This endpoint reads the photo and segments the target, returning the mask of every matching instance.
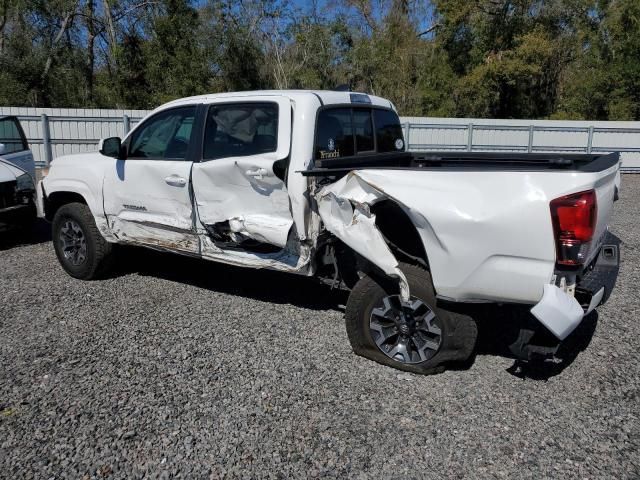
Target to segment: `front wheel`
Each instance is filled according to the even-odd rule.
[[[53,218],[52,227],[52,239],[57,257],[61,265],[68,274],[78,279],[89,280],[104,276],[110,269],[113,263],[113,246],[104,239],[98,230],[91,212],[87,205],[80,203],[70,203],[60,207]]]
[[[477,335],[477,326],[469,316],[446,310],[437,306],[430,273],[422,268],[412,265],[400,263],[400,267],[408,281],[411,294],[410,302],[402,302],[395,283],[367,275],[360,279],[353,289],[347,302],[346,323],[348,337],[355,353],[376,362],[402,370],[423,374],[441,373],[449,365],[467,360],[473,352]]]

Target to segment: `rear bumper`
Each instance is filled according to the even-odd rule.
[[[552,284],[545,285],[542,300],[531,309],[531,313],[552,333],[560,340],[564,340],[580,323],[584,317],[608,299],[615,285],[619,268],[619,253],[618,244],[608,243],[603,245],[596,259],[578,278],[576,285],[575,297],[568,294],[562,289]],[[610,236],[607,240],[611,240]]]
[[[606,243],[602,247],[597,258],[582,275],[577,284],[576,291],[576,298],[588,314],[591,311],[597,306],[607,301],[611,294],[615,286],[619,270],[620,256],[618,245],[610,242],[614,238],[609,234],[606,239]]]

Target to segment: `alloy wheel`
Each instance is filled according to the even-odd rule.
[[[87,255],[87,249],[86,238],[82,229],[78,223],[72,219],[66,219],[63,224],[59,234],[59,241],[63,255],[66,261],[75,266],[80,265],[86,261]]]
[[[413,297],[407,302],[403,302],[399,295],[384,296],[373,309],[370,316],[370,332],[372,338],[380,350],[387,356],[402,363],[413,364],[427,361],[435,355],[441,346],[442,340],[441,324],[432,308],[418,298]]]

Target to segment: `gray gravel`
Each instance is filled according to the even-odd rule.
[[[631,478],[640,476],[639,315],[640,305],[636,289],[640,282],[640,176],[625,176],[612,230],[621,238],[623,262],[617,288],[608,304],[584,322],[567,350],[565,363],[518,378],[506,371],[514,361],[500,354],[491,337],[500,330],[486,320],[479,354],[468,368],[425,378],[401,373],[352,355],[343,326],[343,297],[304,279],[267,272],[234,269],[168,255],[135,251],[128,253],[124,267],[115,278],[96,282],[75,281],[62,272],[42,227],[27,244],[4,235],[0,249],[0,476],[7,478],[190,478],[249,477],[433,478],[452,477],[527,478]]]

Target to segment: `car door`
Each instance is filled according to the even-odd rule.
[[[229,99],[209,105],[206,113],[200,162],[193,165],[192,180],[198,219],[205,232],[219,248],[263,252],[275,252],[285,247],[293,222],[285,179],[288,158],[290,150],[292,109],[290,100],[282,96],[260,97],[253,98]]]
[[[113,165],[106,173],[104,184],[104,209],[112,232],[124,241],[191,253],[199,253],[199,243],[193,227],[190,187],[190,177],[192,162],[192,136],[196,119],[196,105],[168,109],[152,115],[135,128],[124,143],[127,153],[126,159],[114,160]]]
[[[33,156],[30,150],[23,131],[16,117],[5,117],[0,119],[0,157],[28,172],[35,181],[35,164]]]

